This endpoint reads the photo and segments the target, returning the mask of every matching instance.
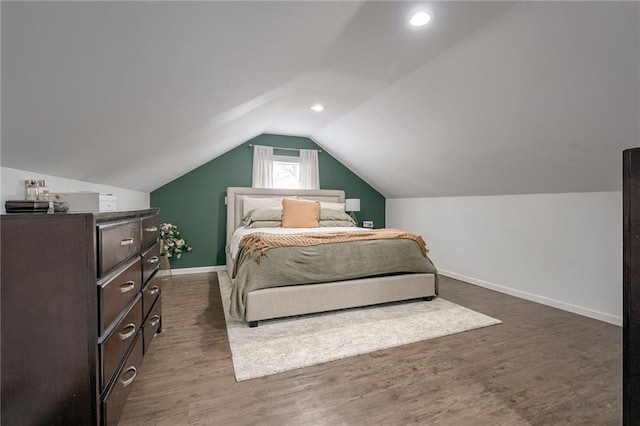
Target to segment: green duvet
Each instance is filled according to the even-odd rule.
[[[283,247],[271,249],[256,263],[258,253],[249,254],[244,248],[238,252],[234,265],[230,313],[232,317],[243,321],[245,312],[246,294],[252,291],[266,288],[302,284],[319,283],[393,274],[410,273],[430,273],[437,274],[437,270],[428,257],[423,256],[417,243],[408,239],[385,239],[324,244],[307,247]],[[438,288],[436,274],[436,293]]]

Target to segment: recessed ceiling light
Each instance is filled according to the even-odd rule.
[[[428,13],[423,11],[424,12],[419,12],[413,15],[410,20],[409,23],[414,27],[421,27],[425,25],[430,22],[432,16]]]
[[[310,109],[316,112],[322,112],[324,110],[324,106],[320,104],[314,104]]]

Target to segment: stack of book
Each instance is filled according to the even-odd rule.
[[[5,202],[5,208],[7,213],[21,213],[42,212],[46,213],[49,208],[49,201],[29,200],[10,200]]]

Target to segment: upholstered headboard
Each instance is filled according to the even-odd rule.
[[[226,244],[228,249],[233,232],[239,227],[243,225],[243,219],[244,215],[243,206],[243,201],[245,196],[256,197],[292,197],[296,196],[307,199],[319,201],[345,203],[345,194],[343,190],[311,190],[289,189],[273,189],[242,187],[227,187],[227,233]]]

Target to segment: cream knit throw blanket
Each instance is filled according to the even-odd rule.
[[[242,238],[239,245],[240,249],[245,249],[250,254],[259,252],[256,262],[260,262],[261,257],[265,256],[267,251],[273,248],[284,247],[297,247],[312,246],[330,243],[337,243],[366,240],[389,239],[411,239],[417,243],[424,257],[426,257],[428,250],[422,237],[405,231],[389,228],[368,231],[356,232],[330,233],[310,233],[288,234],[273,234],[260,232],[247,235]]]

